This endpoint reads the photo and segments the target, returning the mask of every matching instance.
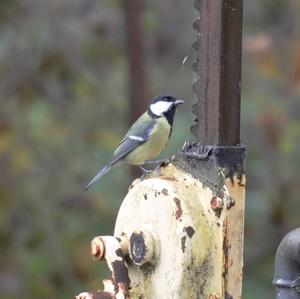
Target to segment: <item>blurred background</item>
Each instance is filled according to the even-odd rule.
[[[0,297],[9,299],[70,298],[80,291],[102,287],[100,281],[109,276],[106,265],[93,262],[89,252],[90,241],[95,235],[112,233],[119,206],[126,193],[130,181],[128,168],[123,166],[113,170],[89,192],[83,192],[84,186],[109,158],[112,151],[140,109],[144,110],[150,97],[165,91],[186,99],[186,105],[177,112],[172,139],[162,157],[167,157],[176,152],[190,134],[193,117],[190,111],[193,100],[191,87],[195,76],[190,67],[193,61],[192,43],[195,39],[192,23],[196,15],[192,1],[170,0],[146,0],[134,7],[131,1],[61,0],[0,0],[0,214]],[[244,25],[241,141],[248,147],[247,170],[247,191],[244,299],[274,298],[272,285],[274,253],[282,236],[300,224],[299,184],[300,166],[300,5],[298,0],[244,0]],[[186,64],[181,64],[187,55]]]

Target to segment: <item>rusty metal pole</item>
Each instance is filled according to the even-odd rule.
[[[222,251],[222,274],[217,269],[215,274],[222,282],[223,290],[221,298],[242,298],[242,279],[243,257],[245,190],[245,147],[240,144],[240,118],[241,64],[242,26],[242,0],[195,0],[195,6],[199,13],[198,17],[192,25],[197,32],[197,39],[193,46],[196,52],[196,61],[193,66],[196,76],[196,81],[193,87],[196,98],[196,103],[193,107],[193,112],[196,116],[196,124],[190,128],[198,143],[185,143],[182,153],[177,156],[177,164],[196,177],[219,197],[222,198],[224,191],[229,193],[233,203],[228,205],[222,225],[223,229],[222,234],[223,238]],[[212,199],[211,203],[213,207],[218,207],[218,202]],[[214,259],[219,259],[217,253]]]
[[[193,126],[192,131],[198,141],[204,144],[217,145],[237,145],[240,141],[240,110],[241,54],[242,32],[242,0],[212,0],[208,1],[200,0],[195,0],[195,6],[199,12],[199,16],[194,23],[194,27],[197,32],[197,40],[193,46],[196,52],[197,60],[193,66],[197,76],[197,80],[193,87],[197,100],[193,110],[197,117],[197,123]]]

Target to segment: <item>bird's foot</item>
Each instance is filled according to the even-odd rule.
[[[144,168],[144,167],[140,165],[139,167],[144,175],[152,173],[152,170],[148,170]]]
[[[145,177],[145,176],[153,172],[150,170],[145,169],[144,167],[140,165],[139,167],[141,170],[143,174],[142,175],[140,178],[141,182]]]

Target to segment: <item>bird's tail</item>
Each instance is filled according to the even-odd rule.
[[[85,192],[86,191],[98,180],[111,169],[112,165],[107,165],[103,167],[96,175],[87,185],[85,188]]]

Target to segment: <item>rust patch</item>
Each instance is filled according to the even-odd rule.
[[[244,183],[241,181],[239,181],[238,184],[240,187],[245,187],[245,183]]]
[[[178,198],[174,197],[174,199],[173,199],[176,205],[175,217],[177,221],[182,215],[182,210],[180,200]]]
[[[227,208],[230,209],[230,208],[235,206],[235,201],[233,197],[232,199],[231,195],[227,204]]]
[[[210,202],[211,209],[215,212],[215,215],[219,218],[221,214],[221,212],[223,208],[223,200],[220,198],[216,196],[213,196]]]
[[[161,194],[167,195],[165,196],[169,195],[169,193],[167,189],[165,188],[163,188],[161,192],[163,193]]]
[[[210,202],[211,207],[213,210],[217,208],[218,207],[217,198],[216,196],[213,196]]]
[[[100,238],[97,237],[93,239],[91,243],[91,254],[95,259],[102,260],[105,256],[105,246],[103,240]]]
[[[181,248],[183,253],[184,253],[186,248],[185,244],[186,240],[186,236],[183,236],[181,239]]]
[[[224,263],[224,269],[223,276],[226,280],[227,279],[228,271],[228,265],[229,267],[228,260],[228,253],[229,249],[228,242],[227,236],[228,238],[227,225],[227,220],[224,221],[223,231],[224,229],[223,245]]]
[[[128,287],[123,283],[118,283],[118,289],[122,291],[122,293],[127,294],[128,294]],[[129,289],[132,289],[130,287],[129,285]]]
[[[192,238],[195,232],[196,231],[192,228],[194,227],[189,226],[187,227],[185,227],[184,230],[187,234],[189,238]]]

